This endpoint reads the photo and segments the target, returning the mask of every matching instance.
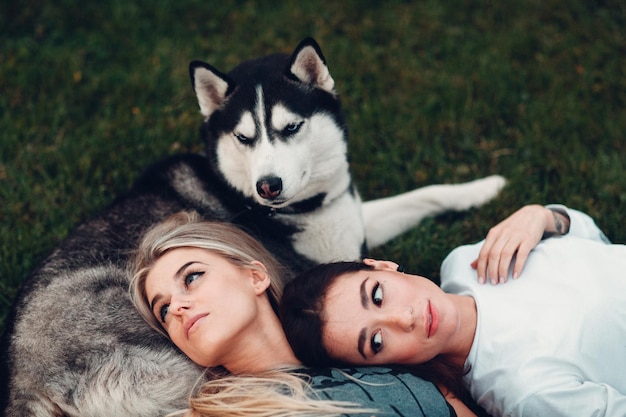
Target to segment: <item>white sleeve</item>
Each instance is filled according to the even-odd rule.
[[[506,416],[533,417],[542,417],[546,416],[557,417],[605,417],[626,416],[626,397],[621,393],[611,386],[604,384],[598,384],[586,381],[577,382],[568,387],[561,387],[543,390],[528,397],[507,413]]]
[[[566,206],[555,204],[546,205],[546,208],[558,211],[567,215],[570,219],[570,229],[568,235],[586,239],[594,240],[610,244],[610,240],[605,235],[598,227],[592,218],[588,215],[578,210],[567,208]]]

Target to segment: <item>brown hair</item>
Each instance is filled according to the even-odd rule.
[[[296,355],[304,364],[311,366],[344,366],[348,364],[330,356],[322,342],[322,337],[325,321],[323,314],[324,301],[329,288],[342,276],[365,270],[372,270],[372,267],[361,262],[336,262],[316,266],[301,274],[288,283],[284,289],[280,304],[280,316],[286,336]],[[441,387],[448,389],[459,398],[466,399],[467,394],[462,384],[462,378],[465,373],[462,367],[454,364],[445,358],[437,357],[428,362],[409,366],[411,371]]]

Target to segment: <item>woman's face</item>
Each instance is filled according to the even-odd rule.
[[[425,362],[444,352],[447,346],[454,341],[460,322],[459,311],[446,293],[428,279],[397,272],[391,268],[362,271],[341,276],[329,288],[323,301],[322,320],[322,343],[332,358],[355,364],[417,364]]]
[[[194,248],[178,248],[168,252],[158,260],[148,274],[144,285],[148,302],[154,315],[161,323],[173,342],[188,356],[195,362],[206,367],[223,365],[228,359],[230,353],[236,351],[238,344],[245,343],[246,331],[254,324],[258,309],[258,298],[265,295],[265,290],[269,284],[269,278],[261,272],[253,269],[239,268],[222,257],[204,249]]]

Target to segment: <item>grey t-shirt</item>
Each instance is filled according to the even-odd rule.
[[[337,369],[332,368],[316,369],[300,369],[296,372],[308,375],[312,378],[311,383],[312,387],[322,399],[354,402],[365,408],[372,408],[377,410],[376,417],[390,416],[415,417],[456,417],[456,413],[433,383],[420,378],[401,368],[364,367]],[[353,414],[362,416],[366,414]]]

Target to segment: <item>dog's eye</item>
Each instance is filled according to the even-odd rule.
[[[302,126],[304,122],[300,121],[301,122],[294,122],[289,124],[283,129],[282,133],[285,137],[286,136],[292,135],[298,132]]]
[[[251,142],[251,139],[244,135],[236,132],[233,133],[233,134],[238,141],[244,144],[247,144]]]

